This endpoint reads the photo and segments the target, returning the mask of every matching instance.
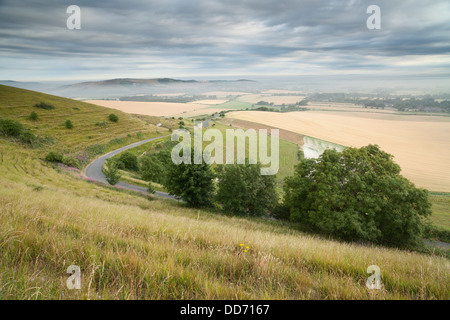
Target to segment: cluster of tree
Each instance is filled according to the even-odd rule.
[[[37,136],[30,130],[24,127],[23,124],[18,121],[10,119],[0,119],[0,134],[5,136],[19,139],[19,140],[28,144],[33,144],[37,140]]]
[[[430,204],[426,190],[416,188],[410,181],[400,175],[400,167],[393,162],[391,155],[384,152],[375,145],[360,148],[347,148],[341,153],[333,149],[325,151],[318,159],[300,159],[292,176],[285,179],[283,200],[281,203],[277,194],[275,176],[260,176],[260,164],[244,164],[212,166],[205,163],[200,164],[174,164],[171,160],[171,151],[167,146],[158,152],[142,157],[138,167],[144,180],[156,182],[163,185],[169,193],[178,196],[191,207],[202,207],[221,206],[224,211],[237,215],[246,215],[255,216],[270,215],[279,219],[287,219],[313,231],[327,234],[349,241],[360,240],[402,247],[414,247],[421,241],[425,226],[425,218],[430,215]],[[136,169],[136,160],[125,162],[130,164],[127,168]],[[192,149],[192,162],[194,153]]]
[[[290,221],[298,222],[314,230],[333,235],[346,240],[361,240],[398,246],[414,246],[419,243],[424,229],[424,218],[431,214],[427,191],[416,187],[409,181],[400,175],[400,167],[392,161],[392,156],[380,150],[378,146],[371,145],[361,148],[348,148],[340,153],[334,150],[326,150],[319,159],[303,159],[296,167],[294,175],[286,179],[284,187],[284,204],[289,210]]]
[[[200,100],[214,100],[218,97],[214,95],[198,95],[188,96],[184,95],[176,96],[163,96],[145,95],[140,96],[126,96],[118,98],[121,101],[128,101],[151,102],[160,102],[183,103],[187,103]]]
[[[304,100],[299,101],[294,104],[286,104],[284,103],[280,105],[276,105],[272,102],[263,101],[259,101],[255,106],[254,104],[250,110],[259,111],[280,112],[304,111],[308,109],[301,106],[307,106],[308,104],[308,100],[306,99],[302,99]],[[250,109],[245,109],[248,110]]]
[[[434,97],[427,95],[413,97],[408,95],[402,96],[396,96],[384,95],[382,96],[374,94],[361,94],[329,93],[316,93],[309,96],[310,99],[316,101],[322,101],[344,103],[349,103],[361,105],[367,108],[374,108],[378,109],[393,108],[399,111],[410,111],[433,112],[450,112],[450,100],[437,101]]]

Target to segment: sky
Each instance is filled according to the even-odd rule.
[[[21,81],[128,78],[147,78],[168,77],[185,79],[206,77],[212,79],[239,78],[256,78],[260,76],[337,76],[358,75],[364,77],[405,76],[426,79],[430,77],[450,79],[450,0],[423,1],[407,0],[398,1],[378,0],[330,0],[326,1],[310,0],[160,0],[156,1],[134,0],[89,1],[71,0],[24,1],[16,0],[0,0],[0,79]],[[66,12],[68,5],[78,5],[81,10],[81,30],[69,30],[65,24],[70,15]],[[369,5],[378,5],[381,10],[381,29],[368,29],[366,23],[370,15],[366,12]]]

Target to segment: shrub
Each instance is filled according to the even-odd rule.
[[[381,243],[403,247],[412,247],[420,244],[424,225],[422,219],[431,214],[428,192],[422,189],[418,189],[409,181],[400,175],[400,167],[392,161],[392,156],[382,151],[375,145],[371,145],[359,149],[355,148],[347,148],[341,154],[335,150],[327,150],[317,159],[303,159],[296,167],[294,176],[285,179],[285,204],[289,207],[291,220],[300,222],[315,230],[331,234],[345,240],[361,240]]]
[[[116,124],[119,120],[118,116],[114,114],[110,114],[109,116],[109,120],[112,122],[116,122]]]
[[[22,132],[23,129],[23,125],[19,122],[15,120],[7,119],[3,119],[5,120],[0,120],[0,132],[7,136],[15,137],[19,137]]]
[[[34,111],[33,110],[30,114],[29,119],[35,121],[37,121],[39,117],[37,113]]]
[[[109,141],[109,145],[122,144],[126,141],[124,138],[115,138]]]
[[[119,157],[117,161],[118,166],[122,168],[134,171],[138,171],[139,169],[138,163],[137,156],[129,152],[123,152]]]
[[[153,186],[151,182],[148,183],[147,192],[148,192],[152,194],[154,194],[156,191]]]
[[[31,144],[38,138],[29,130],[23,130],[19,137],[23,142]]]
[[[76,168],[80,169],[81,167],[79,162],[76,158],[70,157],[64,157],[62,163],[67,166],[69,167]]]
[[[72,129],[73,127],[73,122],[72,124],[71,119],[70,121],[69,119],[65,121],[65,127],[68,129]]]
[[[39,108],[47,110],[51,110],[55,108],[53,105],[43,102],[42,102],[35,104],[33,107]]]
[[[101,154],[105,153],[107,149],[105,145],[101,144],[94,144],[96,145],[91,145],[87,147],[86,147],[85,151],[88,153],[91,158]]]
[[[100,127],[104,127],[108,125],[108,122],[104,121],[100,122],[95,123],[95,125]]]
[[[217,197],[217,201],[223,205],[224,210],[228,211],[234,214],[241,215],[245,215],[260,216],[269,213],[276,205],[278,201],[278,197],[275,188],[276,184],[275,175],[260,175],[261,164],[249,164],[247,159],[246,164],[225,165],[218,167],[218,180],[219,178]]]
[[[49,152],[45,157],[45,160],[49,162],[58,163],[62,163],[64,158],[62,153],[51,151],[53,152]]]
[[[279,220],[289,220],[290,216],[290,211],[288,207],[283,204],[279,203],[281,204],[277,204],[273,209],[271,213],[272,217]]]

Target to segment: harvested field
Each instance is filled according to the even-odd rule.
[[[249,129],[253,129],[257,130],[262,129],[267,129],[269,133],[271,129],[279,129],[275,127],[258,123],[247,121],[236,119],[225,118],[221,122],[225,125],[232,125],[233,127],[240,128],[245,130]],[[303,145],[303,135],[298,133],[282,129],[280,129],[279,132],[279,138],[299,145]]]
[[[394,109],[377,109],[365,108],[361,105],[359,105],[348,103],[323,102],[318,102],[310,101],[306,107],[309,109],[316,111],[345,111],[356,112],[379,113],[398,113],[398,111]]]
[[[228,117],[255,122],[279,128],[347,146],[361,147],[370,144],[377,144],[385,151],[394,155],[394,161],[401,166],[403,175],[412,181],[418,186],[434,191],[450,192],[450,117],[415,116],[387,114],[339,112],[305,112],[279,113],[248,111],[231,112]]]
[[[215,100],[201,100],[190,102],[196,104],[214,105],[222,104],[227,102],[229,100],[223,99],[219,99]]]
[[[232,91],[213,91],[209,92],[201,93],[204,95],[215,96],[219,98],[223,98],[229,96],[238,96],[251,94],[246,92]]]
[[[97,100],[91,100],[86,102],[94,104],[101,106],[119,110],[127,113],[136,114],[155,116],[171,116],[183,113],[184,112],[193,111],[205,108],[206,106],[202,104],[190,103],[177,103],[155,102],[141,102],[119,101]]]

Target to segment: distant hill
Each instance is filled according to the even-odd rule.
[[[258,89],[259,83],[248,79],[228,80],[184,80],[169,78],[152,78],[148,79],[128,78],[119,78],[96,81],[89,81],[74,83],[66,83],[63,85],[57,82],[21,82],[9,80],[0,80],[0,84],[26,89],[39,91],[68,98],[72,98],[81,100],[118,98],[123,96],[146,95],[165,93],[176,93],[183,92],[189,94],[201,94],[210,91],[246,91]]]

